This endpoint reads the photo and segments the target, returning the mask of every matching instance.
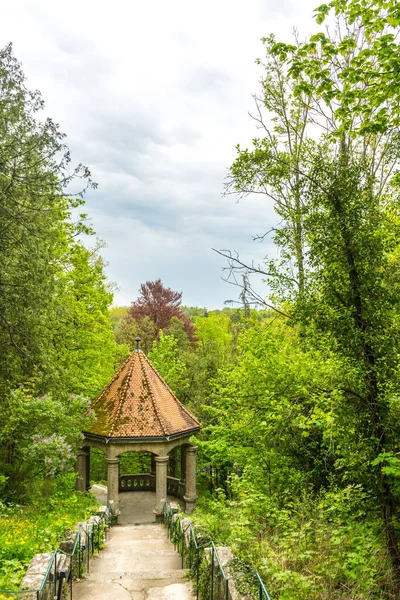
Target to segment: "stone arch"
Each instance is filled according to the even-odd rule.
[[[89,452],[89,465],[88,463],[89,472],[87,475],[88,481],[93,480],[98,483],[103,482],[107,480],[107,456],[105,448],[96,447],[92,447],[88,446]]]
[[[156,440],[132,439],[114,439],[95,437],[85,433],[83,444],[78,456],[77,466],[79,475],[77,488],[83,492],[89,487],[90,467],[90,448],[100,450],[106,455],[107,471],[107,487],[108,493],[107,500],[111,505],[115,516],[119,515],[119,494],[125,491],[144,490],[157,492],[154,512],[157,519],[161,518],[163,507],[167,498],[167,494],[185,499],[186,512],[193,512],[196,501],[196,455],[197,447],[190,443],[190,436],[184,435],[171,439],[167,437]],[[152,456],[149,472],[144,473],[121,475],[120,471],[121,455],[134,452],[139,453],[146,452]],[[168,474],[168,465],[171,453],[175,454],[175,461],[179,455],[179,467],[175,473],[178,477]]]
[[[133,475],[151,472],[151,465],[154,454],[146,450],[140,450],[140,451],[132,449],[128,451],[124,452],[119,455],[120,463],[120,475]]]

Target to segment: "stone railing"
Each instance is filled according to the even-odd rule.
[[[172,503],[166,503],[164,510],[164,522],[169,531],[169,536],[176,548],[182,556],[182,567],[188,568],[194,582],[195,591],[197,600],[256,600],[271,600],[268,592],[258,573],[252,572],[248,569],[243,574],[241,567],[238,568],[238,562],[230,547],[222,546],[216,546],[212,540],[199,536],[192,519],[179,513],[179,505]]]
[[[145,474],[120,475],[119,480],[119,492],[152,491],[153,493],[156,489],[156,476],[151,473],[143,473]],[[183,498],[185,491],[185,484],[181,482],[178,478],[171,477],[167,477],[167,494],[174,497]]]
[[[143,473],[145,474],[120,475],[119,480],[119,492],[151,491],[155,492],[156,486],[156,479],[155,475],[148,473]]]
[[[171,477],[167,477],[167,491],[168,495],[179,498],[183,498],[185,494],[185,484],[181,482],[178,478]]]
[[[65,585],[69,583],[69,595],[72,600],[72,580],[80,577],[88,570],[90,557],[102,548],[105,540],[105,534],[111,523],[111,514],[108,506],[100,506],[97,515],[92,515],[87,522],[76,523],[75,531],[71,531],[67,538],[60,542],[59,546],[55,552],[38,554],[33,557],[22,581],[20,588],[23,593],[22,600],[52,600],[61,598],[65,596]],[[13,598],[16,592],[6,592],[6,597]]]

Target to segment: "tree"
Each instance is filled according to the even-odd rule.
[[[396,172],[398,165],[398,105],[396,64],[399,58],[393,54],[396,45],[393,33],[394,4],[378,5],[331,2],[337,14],[336,37],[320,32],[298,47],[277,43],[271,51],[287,62],[297,96],[307,92],[314,99],[317,115],[327,123],[327,135],[312,155],[313,165],[308,174],[305,233],[310,269],[310,284],[305,305],[300,311],[300,322],[316,326],[334,339],[340,353],[358,367],[358,378],[347,388],[346,403],[350,415],[357,404],[359,421],[355,428],[358,440],[363,440],[365,456],[369,457],[369,469],[364,484],[373,487],[380,506],[384,532],[393,568],[396,594],[400,594],[400,551],[396,526],[399,501],[394,463],[395,441],[399,426],[393,416],[397,409],[392,390],[397,386],[398,359],[397,328],[399,305],[389,270],[390,258],[396,251],[398,235],[398,184]],[[323,4],[317,11],[317,20],[322,23],[330,8]]]
[[[266,305],[265,299],[256,294],[249,282],[249,275],[254,273],[268,279],[273,288],[293,299],[303,294],[306,283],[305,253],[302,224],[304,199],[303,191],[309,166],[308,157],[312,143],[308,132],[312,124],[310,94],[294,94],[295,81],[290,76],[284,59],[272,50],[276,45],[274,35],[264,39],[266,59],[256,61],[265,69],[261,84],[261,94],[254,95],[256,109],[253,118],[262,135],[254,139],[252,149],[242,149],[238,144],[236,160],[231,165],[224,194],[234,194],[240,199],[251,194],[260,194],[270,201],[280,220],[280,225],[254,238],[262,241],[272,232],[274,241],[281,249],[279,261],[266,258],[264,266],[244,263],[232,252],[221,252],[228,260],[231,278],[238,272],[243,275],[243,284],[237,283],[249,297],[253,303]]]
[[[328,4],[322,4],[315,10],[317,23],[323,23],[327,17],[333,14],[336,22],[336,28],[340,27],[340,34],[335,42],[325,33],[320,33],[312,37],[309,42],[294,51],[290,69],[297,79],[299,73],[306,74],[320,72],[315,90],[321,100],[333,108],[332,114],[340,122],[339,133],[347,131],[350,127],[362,134],[386,133],[390,130],[397,129],[400,124],[399,95],[400,84],[399,53],[400,47],[397,38],[397,29],[400,23],[400,10],[396,0],[367,0],[361,3],[355,0],[333,0]],[[336,71],[339,75],[340,86],[332,75]]]
[[[91,181],[89,171],[81,165],[71,169],[69,151],[64,142],[64,135],[50,118],[40,119],[44,103],[38,91],[31,92],[26,87],[24,74],[9,45],[0,52],[0,386],[0,438],[2,449],[0,453],[0,478],[15,495],[41,485],[41,479],[46,467],[45,450],[49,450],[57,470],[63,468],[61,457],[63,450],[71,454],[65,466],[70,467],[73,461],[72,445],[80,428],[79,412],[84,413],[87,406],[87,396],[95,396],[111,376],[124,349],[118,348],[113,338],[109,310],[113,295],[104,273],[104,263],[99,253],[101,244],[93,249],[86,248],[80,238],[94,232],[86,225],[83,213],[74,223],[71,213],[82,205],[84,189],[71,197],[66,197],[66,186],[70,192],[74,181],[79,180],[79,187],[95,186]]]
[[[111,287],[107,282],[104,270],[104,262],[97,247],[91,250],[74,241],[68,248],[62,260],[62,268],[57,279],[57,295],[54,299],[55,320],[49,324],[53,335],[53,343],[56,353],[56,363],[59,369],[63,388],[72,394],[82,394],[94,398],[109,380],[119,365],[121,359],[128,355],[128,347],[117,347],[112,330],[109,309],[113,296]]]
[[[149,359],[162,376],[179,399],[183,398],[184,394],[188,387],[187,367],[181,357],[181,352],[179,348],[178,341],[173,335],[165,335],[161,329],[159,340],[154,342],[152,350],[149,354]]]
[[[399,8],[394,2],[362,3],[350,0],[320,6],[316,15],[321,22],[332,8],[337,14],[334,33],[318,33],[302,44],[271,43],[268,49],[270,59],[276,58],[287,74],[294,101],[302,105],[314,127],[311,139],[304,138],[302,160],[294,163],[284,152],[276,163],[268,130],[265,140],[256,140],[252,152],[241,152],[231,171],[238,189],[245,184],[255,191],[285,189],[289,176],[298,172],[301,183],[300,217],[306,273],[302,293],[295,294],[287,273],[260,268],[275,293],[275,306],[290,301],[286,314],[302,329],[304,353],[311,348],[332,348],[340,366],[337,380],[321,389],[337,405],[331,433],[335,446],[331,478],[341,489],[350,482],[368,496],[371,507],[379,507],[380,528],[392,565],[394,598],[400,597],[400,555],[397,523],[400,509],[399,463],[397,453],[397,441],[400,435],[398,395],[399,378],[399,309],[398,278],[394,275],[398,262],[399,219],[398,202],[399,124],[397,43],[390,28],[398,24]],[[291,233],[274,238],[283,250],[288,263],[299,264]],[[280,114],[276,108],[267,105],[266,122],[279,122]]]
[[[122,320],[125,316],[127,312],[128,308],[129,307],[123,306],[113,306],[110,310],[111,320],[111,324],[114,332],[117,328],[118,328]]]
[[[137,344],[135,339],[139,336],[141,339],[141,348],[147,353],[151,350],[153,343],[157,336],[155,326],[150,317],[146,316],[139,323],[127,313],[114,330],[115,338],[118,344],[123,344],[128,346],[131,352],[135,349]]]
[[[243,149],[237,145],[237,157],[231,166],[225,190],[241,198],[249,194],[260,194],[272,200],[280,222],[269,231],[254,238],[261,241],[271,234],[280,251],[280,261],[265,258],[264,265],[243,262],[238,255],[230,251],[219,252],[228,259],[228,279],[243,289],[244,285],[234,277],[237,272],[244,275],[259,274],[278,295],[269,297],[273,307],[282,311],[279,300],[300,300],[307,282],[307,264],[305,242],[303,234],[303,220],[306,197],[304,193],[310,176],[311,161],[318,133],[323,137],[330,136],[338,140],[344,137],[348,150],[368,161],[371,172],[380,182],[383,191],[397,163],[399,134],[396,116],[398,111],[396,70],[395,63],[398,59],[397,46],[390,31],[390,19],[394,19],[395,6],[391,3],[386,15],[380,10],[373,10],[370,2],[364,11],[357,2],[338,2],[317,8],[317,18],[321,21],[333,6],[337,15],[334,32],[318,33],[305,43],[300,43],[296,37],[293,44],[278,43],[273,36],[265,37],[266,59],[258,62],[264,69],[261,94],[255,96],[256,113],[253,117],[263,137],[254,138],[252,149]],[[247,291],[255,304],[266,305],[266,301],[249,286]],[[392,76],[390,87],[386,85]]]
[[[46,394],[39,397],[34,396],[26,389],[12,392],[9,398],[0,404],[0,421],[2,425],[0,432],[0,473],[4,473],[7,483],[4,499],[16,501],[20,504],[35,495],[43,492],[46,484],[58,474],[74,467],[77,448],[81,442],[81,431],[87,427],[90,421],[87,415],[88,399],[82,396],[69,395],[66,397],[62,395],[53,396]]]
[[[399,386],[400,353],[398,323],[400,308],[397,283],[392,279],[392,255],[397,252],[400,233],[397,186],[383,196],[379,193],[380,184],[371,176],[369,166],[352,157],[344,145],[337,157],[324,146],[314,157],[314,170],[309,192],[306,230],[312,281],[305,306],[299,312],[299,318],[309,326],[315,326],[334,341],[339,354],[347,359],[353,370],[353,380],[345,386],[344,406],[347,410],[346,418],[354,435],[352,442],[348,438],[348,446],[361,451],[355,479],[374,491],[380,506],[386,540],[396,579],[400,577],[400,554],[396,525],[400,499],[397,481],[400,472],[393,468],[397,465],[397,442],[400,431],[397,415],[399,410],[397,397],[394,392]]]
[[[151,320],[154,326],[154,340],[159,334],[160,330],[164,330],[170,326],[171,320],[175,317],[183,323],[185,332],[189,337],[191,341],[195,341],[195,330],[189,319],[185,316],[181,308],[182,293],[173,291],[171,288],[165,288],[160,279],[153,282],[148,281],[140,286],[140,295],[138,299],[134,301],[128,311],[125,321],[128,323],[132,318],[136,323],[140,329],[146,317]]]
[[[76,179],[85,181],[84,186],[93,186],[88,169],[80,165],[70,169],[70,155],[58,126],[49,118],[41,120],[36,117],[45,105],[38,91],[31,92],[26,88],[24,75],[20,65],[14,57],[11,44],[0,51],[0,262],[0,393],[8,393],[9,388],[26,378],[35,377],[43,386],[57,377],[54,368],[56,361],[51,332],[46,323],[53,321],[54,297],[57,293],[57,271],[66,246],[75,235],[89,230],[84,224],[84,214],[74,226],[69,220],[71,209],[79,207],[84,201],[78,196],[66,199],[64,191]]]

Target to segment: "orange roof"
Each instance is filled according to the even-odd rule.
[[[135,438],[166,437],[199,429],[201,425],[190,411],[181,404],[157,371],[151,364],[143,352],[139,350],[132,353],[92,405],[96,417],[88,433],[111,438]]]

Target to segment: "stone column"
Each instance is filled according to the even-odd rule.
[[[78,474],[76,483],[76,487],[77,491],[84,493],[86,492],[87,474],[87,458],[88,448],[83,447],[78,451],[77,458],[76,469]]]
[[[186,486],[184,498],[185,502],[185,512],[189,514],[193,512],[195,508],[197,498],[196,487],[196,462],[197,446],[188,446],[186,449]]]
[[[167,468],[169,457],[167,456],[155,456],[156,468],[156,505],[154,511],[153,511],[156,517],[156,521],[161,521],[164,505],[167,500]]]
[[[111,505],[111,509],[112,513],[115,517],[118,517],[120,513],[119,508],[119,472],[120,458],[107,458],[107,479],[108,487],[107,502]]]
[[[86,457],[86,479],[85,484],[86,490],[87,492],[90,488],[90,447],[86,447],[85,449]]]
[[[180,478],[180,482],[184,484],[186,481],[186,446],[182,445],[180,449],[181,453],[181,463]]]

